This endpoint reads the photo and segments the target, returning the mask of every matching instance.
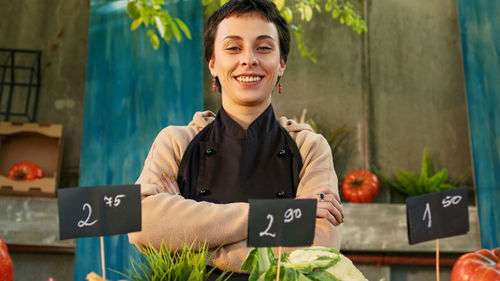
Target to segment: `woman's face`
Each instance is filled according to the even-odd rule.
[[[245,14],[245,15],[227,17],[219,23],[214,42],[214,52],[212,57],[209,61],[209,67],[213,77],[218,77],[221,85],[223,102],[224,107],[231,106],[259,106],[266,107],[270,102],[271,93],[276,84],[278,77],[282,76],[285,68],[285,63],[280,57],[278,32],[274,24],[255,14]]]

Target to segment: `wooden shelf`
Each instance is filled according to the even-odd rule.
[[[343,203],[343,207],[345,220],[342,234],[341,251],[363,251],[386,252],[435,252],[435,241],[430,241],[412,245],[408,243],[406,215],[406,204],[377,204],[373,203],[365,204]],[[476,250],[481,248],[477,211],[477,207],[469,207],[469,233],[462,235],[440,239],[440,252],[449,253],[463,253]]]
[[[8,196],[0,196],[0,237],[9,245],[41,247],[68,248],[74,248],[77,242],[73,239],[61,240],[59,238],[58,212],[57,205],[57,198],[26,197]]]
[[[362,204],[344,203],[345,222],[343,228],[341,250],[352,252],[435,252],[435,243],[431,241],[412,245],[408,244],[406,220],[406,204]],[[10,196],[0,196],[0,235],[9,245],[34,247],[43,248],[48,247],[60,248],[75,248],[76,243],[74,239],[59,241],[57,198],[20,197]],[[469,207],[470,229],[467,234],[448,238],[440,239],[440,251],[444,253],[462,253],[476,250],[480,248],[480,239],[476,207]]]

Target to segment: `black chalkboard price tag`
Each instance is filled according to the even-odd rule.
[[[60,233],[60,239],[65,239],[83,237],[103,236],[127,233],[141,230],[141,208],[140,185],[118,185],[114,186],[101,186],[58,189],[58,196],[59,225]]]
[[[468,202],[467,187],[461,187],[445,191],[415,196],[407,198],[406,204],[407,206],[407,223],[409,244],[414,244],[435,239],[453,236],[467,233],[469,230],[469,219],[467,203]]]
[[[249,200],[250,206],[247,243],[249,247],[291,246],[308,246],[312,245],[314,237],[316,217],[316,209],[317,201],[312,199],[295,200],[293,199],[266,199],[264,200]]]

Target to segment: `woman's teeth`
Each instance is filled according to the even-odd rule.
[[[254,82],[258,81],[262,79],[262,77],[258,76],[238,76],[236,79],[241,82]]]

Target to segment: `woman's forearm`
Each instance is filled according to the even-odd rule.
[[[206,202],[198,202],[164,192],[160,192],[155,194],[149,194],[143,197],[142,204],[142,230],[139,232],[129,233],[129,241],[137,246],[150,244],[158,248],[164,240],[172,249],[182,249],[185,243],[191,244],[194,240],[203,243],[205,240],[209,248],[216,247],[223,244],[231,244],[246,239],[246,233],[248,222],[248,203],[215,204]],[[141,189],[156,189],[148,184],[141,185]]]

